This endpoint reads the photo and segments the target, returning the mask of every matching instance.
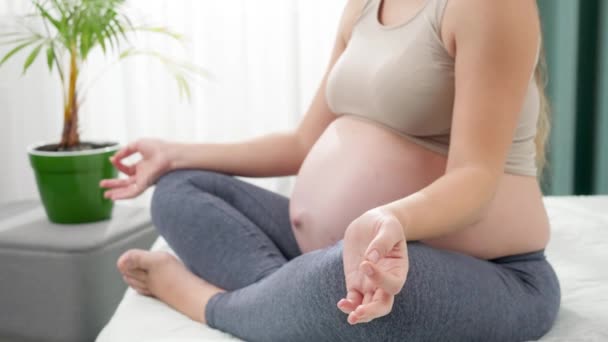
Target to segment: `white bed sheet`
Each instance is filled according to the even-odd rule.
[[[547,342],[570,341],[608,341],[608,195],[594,197],[549,197],[545,199],[553,230],[551,242],[546,252],[560,279],[562,290],[562,305],[555,327],[540,341]],[[121,342],[144,341],[148,342],[227,341],[237,341],[237,339],[218,331],[193,322],[159,301],[138,295],[133,290],[128,290],[111,320],[98,337],[97,342]],[[165,242],[160,238],[153,248],[169,250]]]

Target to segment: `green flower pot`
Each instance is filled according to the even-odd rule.
[[[46,152],[38,149],[48,144],[37,144],[28,149],[29,159],[35,175],[41,200],[44,206],[49,220],[55,223],[66,224],[77,224],[105,220],[111,217],[113,206],[113,202],[104,198],[103,194],[105,190],[98,185],[102,179],[117,178],[117,171],[108,159],[119,149],[119,144],[105,144],[107,147],[81,151],[69,152]]]

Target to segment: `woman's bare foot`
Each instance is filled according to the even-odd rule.
[[[140,250],[129,250],[118,259],[117,265],[126,283],[140,294],[148,296],[154,296],[195,321],[206,323],[205,310],[207,304],[211,297],[223,290],[207,282],[193,274],[177,259],[169,253],[157,251],[153,252]]]

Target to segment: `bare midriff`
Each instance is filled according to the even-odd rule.
[[[305,252],[330,246],[343,238],[344,233],[350,222],[368,210],[405,197],[426,187],[445,173],[447,160],[445,156],[427,149],[387,128],[369,121],[352,116],[341,116],[330,124],[308,154],[299,172],[290,202],[290,214],[293,231],[301,249]],[[533,177],[514,175],[505,173],[500,180],[498,190],[486,213],[478,223],[439,238],[421,241],[436,248],[451,250],[486,259],[540,250],[546,246],[549,238],[549,225],[537,179]]]

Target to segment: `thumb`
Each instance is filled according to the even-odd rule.
[[[374,238],[369,245],[365,253],[366,259],[375,264],[382,258],[386,256],[392,249],[404,239],[402,227],[398,220],[393,217],[384,218]]]

